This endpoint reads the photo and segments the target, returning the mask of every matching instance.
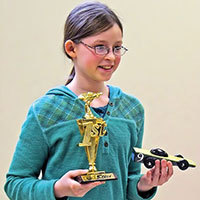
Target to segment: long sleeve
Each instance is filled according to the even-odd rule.
[[[132,158],[129,165],[128,183],[128,187],[127,196],[128,200],[148,200],[152,199],[155,195],[156,191],[156,188],[154,188],[154,190],[149,191],[149,194],[147,191],[147,198],[143,198],[138,192],[137,188],[137,184],[143,174],[141,174],[141,164],[139,163],[133,162]],[[135,146],[137,147],[141,147],[142,146],[142,142],[144,129],[144,115],[143,111],[141,116],[142,116],[136,124],[137,124],[137,142]]]
[[[67,172],[71,170],[84,169],[88,167],[88,162],[84,149],[77,146],[82,138],[76,120],[83,118],[84,103],[73,93],[67,87],[63,86],[51,90],[45,95],[33,103],[23,127],[9,171],[7,175],[7,180],[5,186],[5,190],[8,196],[12,200],[55,200],[54,191],[54,183]],[[137,188],[137,183],[141,177],[140,172],[140,164],[135,163],[131,160],[132,146],[141,147],[143,134],[144,112],[143,107],[137,99],[124,93],[118,88],[110,86],[110,99],[105,116],[103,118],[108,125],[106,129],[108,134],[101,138],[98,148],[98,155],[96,159],[96,164],[99,170],[103,170],[115,173],[118,177],[118,181],[109,181],[105,184],[92,189],[85,195],[83,199],[97,199],[100,200],[108,199],[112,200],[116,199],[139,200],[150,199],[153,195],[149,198],[138,193]],[[66,197],[60,199],[81,199],[76,197]],[[37,178],[42,171],[41,179]]]
[[[48,154],[48,144],[46,139],[34,113],[33,107],[30,108],[27,118],[24,124],[23,123],[21,134],[18,142],[16,148],[10,168],[7,177],[6,183],[4,189],[8,196],[12,200],[36,200],[40,199],[45,200],[53,200],[55,199],[53,191],[53,187],[56,180],[39,180],[38,177],[41,171],[45,166]]]

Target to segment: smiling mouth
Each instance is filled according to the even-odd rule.
[[[112,66],[97,66],[103,69],[108,70],[112,68]]]

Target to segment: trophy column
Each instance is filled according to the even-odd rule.
[[[97,171],[96,164],[95,164],[97,153],[99,142],[100,137],[104,136],[106,132],[105,127],[107,126],[105,121],[101,118],[96,118],[92,113],[90,109],[90,105],[92,101],[94,98],[98,98],[102,93],[97,93],[87,92],[89,93],[84,93],[79,96],[79,99],[83,100],[85,103],[85,116],[81,119],[77,119],[77,123],[79,127],[80,133],[83,137],[83,138],[82,142],[77,145],[80,147],[84,147],[86,152],[86,155],[88,159],[89,166],[89,170],[87,174],[81,175],[75,178],[78,182],[83,183],[85,183],[99,181],[116,180],[117,178],[115,174],[111,173],[105,173],[105,171]]]

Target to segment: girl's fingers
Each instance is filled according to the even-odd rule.
[[[152,178],[152,185],[156,186],[156,184],[157,186],[160,178],[160,160],[156,160],[155,162],[155,166],[154,171]]]
[[[101,181],[103,182],[100,181],[96,181],[98,182],[86,183],[88,184],[82,184],[83,189],[84,188],[88,188],[89,190],[97,186],[105,183],[106,182]]]
[[[152,170],[149,170],[149,172],[148,170],[146,174],[147,182],[150,186],[152,183]]]
[[[167,182],[173,174],[173,168],[172,163],[168,161],[168,163],[166,160],[162,160],[161,163],[161,168],[159,182],[158,180],[158,185],[161,185]]]
[[[88,170],[84,170],[80,169],[81,170],[74,170],[70,171],[67,173],[70,178],[73,178],[79,175],[85,174],[89,171]]]
[[[171,162],[167,162],[166,160],[159,161],[161,160],[156,160],[155,162],[155,166],[151,170],[147,171],[145,175],[143,175],[138,183],[138,190],[141,191],[147,191],[156,186],[162,185],[163,184],[168,181],[173,174],[173,167]]]
[[[167,161],[166,160],[162,160],[161,163],[161,171],[160,178],[158,184],[159,185],[161,185],[167,181],[168,173]]]
[[[78,192],[80,196],[84,196],[87,192],[96,187],[100,185],[105,183],[106,182],[101,182],[100,181],[96,182],[88,183],[84,184],[80,184],[78,191],[79,190]]]
[[[170,178],[173,174],[173,166],[171,162],[167,162],[168,168],[168,174],[167,178],[169,181]]]

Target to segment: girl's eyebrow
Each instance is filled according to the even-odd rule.
[[[104,43],[108,44],[109,42],[105,40],[97,40],[93,42],[94,44],[99,43]],[[121,39],[120,41],[116,41],[115,44],[120,44],[118,43],[122,44],[122,43]]]

